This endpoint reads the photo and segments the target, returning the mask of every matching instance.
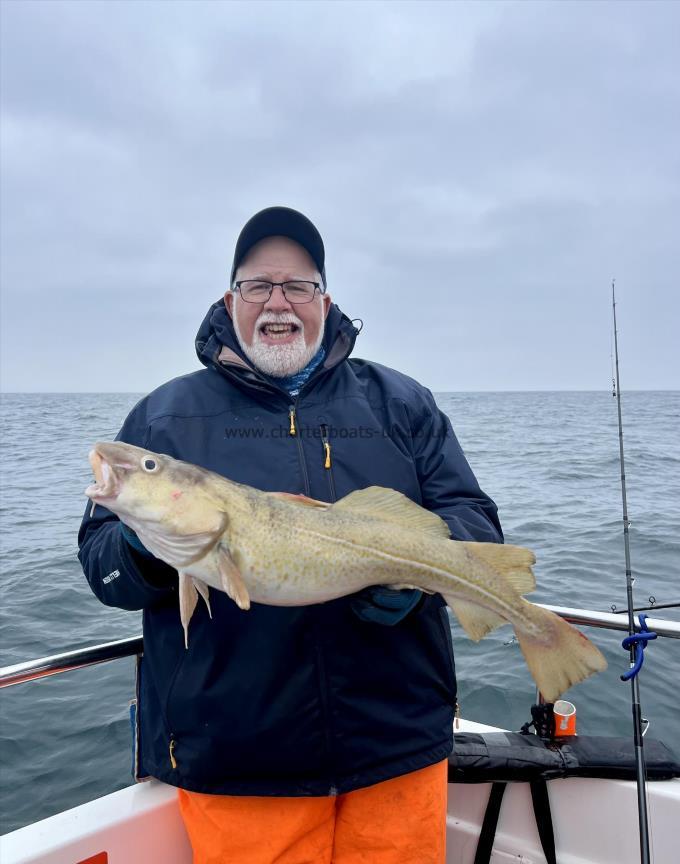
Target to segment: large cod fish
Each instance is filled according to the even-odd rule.
[[[536,588],[531,566],[536,560],[531,550],[511,545],[453,541],[445,521],[394,490],[374,486],[357,491],[332,504],[289,493],[267,493],[232,481],[197,466],[124,443],[97,443],[89,455],[96,482],[85,490],[93,505],[100,504],[118,515],[155,556],[178,570],[180,617],[188,646],[189,622],[201,594],[210,611],[209,588],[225,591],[243,611],[253,602],[281,606],[298,606],[325,602],[377,584],[397,588],[416,587],[430,593],[440,593],[468,635],[476,641],[500,625],[511,622],[533,678],[544,698],[552,702],[575,683],[607,667],[603,655],[584,635],[556,615],[529,602],[521,596]]]

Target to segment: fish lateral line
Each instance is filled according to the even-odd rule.
[[[522,611],[510,606],[507,601],[501,599],[491,592],[487,591],[463,577],[457,575],[433,565],[404,558],[342,538],[334,537],[320,533],[312,529],[299,525],[293,526],[293,530],[340,546],[363,551],[389,562],[403,565],[420,572],[433,573],[443,578],[448,582],[452,581],[475,593],[475,597],[479,594],[490,602],[500,606],[514,617],[522,615]],[[468,600],[489,609],[488,605],[476,599],[472,600],[468,596]],[[444,585],[433,589],[444,596],[446,592],[441,590]],[[497,607],[489,610],[499,613]],[[531,607],[530,600],[525,602]],[[518,593],[518,599],[524,599]],[[513,623],[509,617],[508,622]],[[533,629],[530,622],[530,629]]]

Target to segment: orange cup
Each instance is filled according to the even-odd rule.
[[[576,709],[573,703],[563,700],[559,700],[554,703],[553,712],[554,710],[554,737],[561,737],[574,736],[577,734],[576,729]]]

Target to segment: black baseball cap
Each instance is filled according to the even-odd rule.
[[[251,248],[262,239],[272,236],[282,236],[290,238],[305,248],[316,265],[322,279],[324,287],[326,286],[325,261],[325,251],[323,241],[319,232],[315,226],[305,215],[291,208],[276,206],[267,208],[257,213],[245,224],[237,239],[231,273],[231,282],[233,283],[236,270]]]

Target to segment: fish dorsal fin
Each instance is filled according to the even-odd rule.
[[[377,486],[372,486],[351,493],[332,505],[331,510],[348,512],[376,519],[395,523],[409,529],[445,538],[450,536],[449,528],[439,516],[426,510],[401,493],[391,489]]]
[[[467,541],[461,541],[463,545],[470,554],[484,562],[488,567],[501,574],[504,579],[521,595],[534,591],[536,587],[536,581],[531,567],[536,561],[534,553],[530,550],[524,547],[507,544],[483,543]]]
[[[301,494],[288,493],[284,492],[273,492],[268,494],[271,496],[290,503],[317,509],[327,509],[331,506],[329,503],[317,500]]]

